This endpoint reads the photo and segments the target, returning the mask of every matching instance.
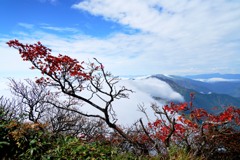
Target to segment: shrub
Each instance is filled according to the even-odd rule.
[[[5,130],[5,132],[1,132],[2,135],[7,145],[1,148],[1,153],[6,153],[1,157],[11,158],[32,159],[40,158],[42,154],[50,148],[51,146],[50,140],[51,140],[50,134],[44,129],[44,125],[43,124],[35,123],[22,123],[15,121],[8,121],[10,122],[3,124],[5,125],[1,127],[1,130]]]
[[[56,143],[52,144],[53,149],[50,150],[43,156],[47,159],[62,159],[60,160],[74,159],[79,160],[84,159],[95,160],[93,159],[104,160],[111,159],[115,152],[113,152],[111,146],[99,142],[85,143],[78,139],[79,138],[64,136],[66,137],[58,138]]]

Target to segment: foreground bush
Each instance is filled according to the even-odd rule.
[[[115,152],[113,152],[111,146],[103,143],[97,142],[86,143],[79,139],[80,138],[66,136],[54,135],[45,130],[45,126],[41,124],[35,123],[20,123],[13,121],[5,122],[1,121],[0,130],[1,131],[0,148],[1,158],[20,159],[62,159],[60,160],[67,159],[109,159],[113,156]]]
[[[33,156],[36,160],[36,158],[40,158],[42,154],[44,154],[50,147],[51,149],[51,141],[53,140],[49,133],[43,128],[45,128],[43,124],[35,123],[21,123],[15,120],[7,121],[3,121],[2,119],[0,127],[1,132],[1,138],[0,140],[2,144],[1,143],[0,149],[1,157],[9,158],[14,159],[31,159]]]

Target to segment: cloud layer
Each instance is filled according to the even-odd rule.
[[[138,105],[143,105],[151,120],[155,120],[156,118],[153,113],[153,111],[150,106],[154,103],[161,107],[167,103],[167,102],[172,101],[183,102],[184,98],[180,94],[176,92],[166,83],[162,81],[155,78],[142,78],[144,79],[128,80],[130,79],[120,80],[116,87],[117,88],[123,86],[135,92],[129,94],[129,99],[116,99],[113,103],[113,107],[118,119],[118,124],[131,125],[142,117],[145,122],[147,121],[145,115],[139,111]],[[85,104],[81,109],[86,112],[94,114],[99,112],[91,106]],[[91,100],[101,106],[105,104],[101,99],[96,96]],[[86,97],[90,97],[92,95],[85,90],[81,93]],[[158,97],[162,99],[161,101],[157,101],[152,97]],[[107,99],[110,97],[107,97],[101,94],[101,98]],[[106,91],[108,87],[105,86],[104,88]]]

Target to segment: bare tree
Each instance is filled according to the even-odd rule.
[[[22,104],[21,103],[25,106],[22,108],[28,117],[29,120],[33,122],[38,122],[42,117],[48,106],[48,105],[46,102],[47,100],[50,96],[50,92],[42,85],[37,84],[30,80],[31,79],[27,79],[26,78],[25,83],[21,82],[17,82],[13,79],[10,79],[10,84],[9,82],[10,89],[12,94],[15,95],[17,100],[18,100],[18,104]]]
[[[59,96],[59,92],[50,92],[47,87],[36,83],[28,79],[23,82],[18,82],[13,79],[10,79],[10,86],[12,94],[15,96],[13,101],[1,99],[2,106],[5,106],[4,110],[11,109],[13,115],[20,111],[18,106],[16,109],[17,104],[21,109],[21,113],[29,120],[35,123],[37,122],[48,123],[47,128],[55,134],[64,134],[78,136],[82,136],[86,141],[90,141],[99,137],[103,137],[108,134],[108,130],[104,122],[104,121],[94,118],[88,118],[81,115],[77,113],[78,109],[74,107],[83,105],[78,101],[78,99],[68,96],[63,99],[63,98]],[[13,112],[14,107],[17,112]],[[8,107],[11,106],[11,108]]]

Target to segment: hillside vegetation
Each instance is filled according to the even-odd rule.
[[[5,99],[3,96],[0,100],[0,155],[2,159],[67,159],[131,159],[162,159],[171,160],[204,159],[208,160],[229,159],[240,159],[240,134],[239,130],[240,120],[240,109],[233,106],[228,106],[223,109],[219,110],[215,107],[215,114],[203,108],[199,108],[194,105],[195,95],[191,92],[189,102],[179,103],[172,102],[163,106],[158,106],[156,103],[149,106],[155,114],[155,120],[150,120],[144,104],[139,105],[139,109],[149,122],[144,123],[142,119],[137,120],[135,123],[128,127],[117,124],[117,116],[114,109],[113,101],[118,99],[127,98],[133,91],[123,86],[115,87],[119,80],[106,71],[102,63],[94,58],[94,63],[78,62],[77,60],[65,55],[52,56],[50,49],[44,46],[39,42],[33,45],[23,44],[16,40],[8,41],[8,45],[18,50],[23,60],[31,62],[32,66],[31,69],[36,69],[42,73],[43,77],[37,78],[35,82],[28,80],[24,82],[18,82],[10,78],[10,88],[13,94],[13,99]],[[92,113],[81,110],[82,106],[86,104],[97,112]],[[82,94],[83,91],[89,92],[89,95]]]

